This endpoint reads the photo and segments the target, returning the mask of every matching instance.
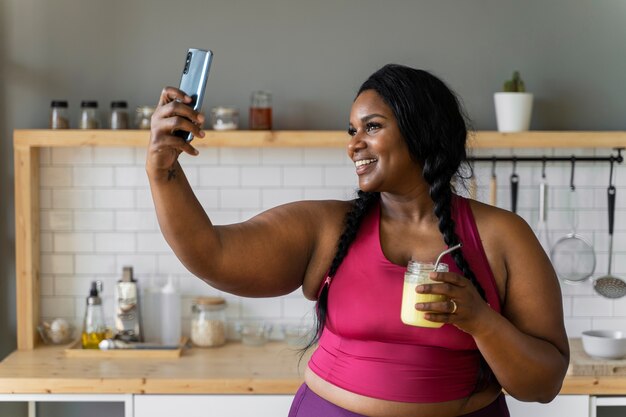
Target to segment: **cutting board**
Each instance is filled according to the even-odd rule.
[[[618,360],[594,358],[588,355],[583,348],[581,339],[569,339],[570,349],[570,363],[567,374],[571,376],[626,376],[626,359],[620,359]]]

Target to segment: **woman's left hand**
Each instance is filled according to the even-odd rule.
[[[452,324],[471,335],[477,332],[487,323],[487,318],[493,311],[487,303],[483,300],[474,286],[467,278],[452,272],[433,272],[429,274],[431,280],[441,282],[436,284],[421,284],[416,287],[416,292],[420,294],[432,294],[443,295],[447,297],[446,301],[422,303],[416,303],[415,309],[426,312],[424,317],[429,321]]]

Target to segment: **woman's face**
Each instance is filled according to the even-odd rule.
[[[350,117],[349,133],[351,137],[348,147],[348,155],[355,164],[356,172],[358,176],[360,189],[369,192],[385,192],[401,194],[408,193],[421,181],[421,166],[411,159],[407,145],[400,131],[395,117],[391,109],[377,92],[373,90],[365,90],[357,97],[352,106]]]

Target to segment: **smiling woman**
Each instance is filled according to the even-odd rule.
[[[146,166],[162,232],[175,253],[192,273],[218,289],[244,296],[274,296],[288,293],[301,286],[306,297],[317,300],[318,326],[316,336],[310,347],[317,344],[290,412],[290,417],[332,416],[509,416],[501,387],[519,400],[548,402],[558,394],[567,368],[569,354],[563,319],[559,285],[549,261],[529,226],[518,215],[456,195],[450,183],[466,161],[467,124],[455,95],[442,81],[428,72],[390,64],[373,74],[361,87],[351,109],[347,153],[354,162],[359,184],[358,198],[352,201],[301,201],[273,208],[243,223],[214,227],[195,197],[178,160],[179,153],[198,154],[194,147],[171,135],[172,125],[199,135],[204,117],[183,104],[190,99],[176,88],[165,88],[154,116]],[[404,271],[410,260],[432,263],[440,252],[461,242],[462,248],[443,257],[450,270],[430,273],[431,283],[415,285],[415,292],[432,295],[432,301],[417,303],[414,309],[425,312],[425,318],[442,326],[435,328],[410,326],[400,321]]]

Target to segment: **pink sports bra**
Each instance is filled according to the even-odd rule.
[[[380,204],[376,203],[364,219],[355,239],[337,272],[329,284],[327,320],[317,348],[309,362],[310,369],[323,379],[346,390],[366,396],[386,400],[421,403],[446,401],[464,398],[471,394],[476,385],[480,354],[472,337],[450,324],[437,329],[408,326],[401,322],[400,311],[405,266],[393,264],[384,256],[380,243]],[[454,196],[452,215],[456,225],[456,232],[463,244],[463,253],[486,293],[487,301],[495,311],[500,312],[500,303],[494,277],[487,260],[468,201],[461,196]],[[448,264],[451,271],[461,273],[448,254],[442,261]]]

